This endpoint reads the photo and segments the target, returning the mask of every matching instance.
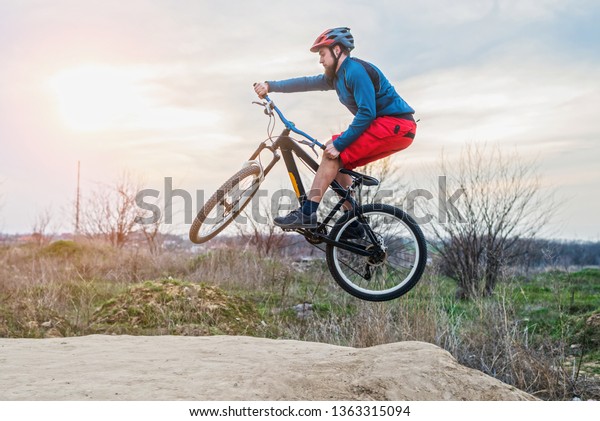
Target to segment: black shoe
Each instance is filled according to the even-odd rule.
[[[365,236],[365,231],[362,225],[358,222],[354,220],[349,226],[344,229],[340,238],[347,240],[354,240],[361,239]]]
[[[297,209],[282,217],[278,217],[274,218],[274,224],[282,228],[289,229],[303,228],[307,229],[314,228],[318,227],[316,211],[310,215],[306,215],[299,209]]]

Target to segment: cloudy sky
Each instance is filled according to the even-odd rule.
[[[0,0],[0,232],[28,232],[38,214],[50,210],[54,230],[71,231],[78,160],[81,164],[83,193],[128,171],[143,178],[147,186],[164,191],[163,178],[172,176],[174,188],[211,191],[234,172],[265,136],[266,119],[252,103],[252,82],[321,73],[317,55],[307,51],[317,35],[330,26],[350,26],[356,39],[355,55],[379,66],[421,118],[416,143],[395,160],[410,174],[419,174],[443,153],[452,154],[467,142],[492,142],[538,160],[545,187],[557,189],[562,205],[551,231],[559,238],[600,240],[600,226],[596,220],[600,209],[600,24],[600,4],[596,1],[541,0],[375,1],[265,1],[144,0]],[[272,95],[280,107],[302,128],[323,140],[345,128],[352,118],[333,92]],[[185,231],[183,220],[175,222]],[[282,170],[274,178],[286,176]]]

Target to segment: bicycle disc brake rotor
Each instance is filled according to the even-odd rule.
[[[373,250],[374,254],[368,257],[367,262],[370,266],[377,267],[384,265],[387,259],[388,254],[386,248],[380,245],[374,245],[372,244],[366,247],[367,251]]]
[[[220,202],[220,204],[223,208],[223,216],[227,217],[233,212],[237,211],[239,205],[243,200],[247,199],[249,195],[254,189],[255,184],[257,179],[254,176],[252,179],[239,181],[235,184],[236,188],[234,190],[227,192]]]

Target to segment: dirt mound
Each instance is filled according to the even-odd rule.
[[[591,315],[587,318],[583,329],[581,335],[581,339],[583,343],[587,346],[594,347],[600,347],[600,312],[596,312]]]
[[[96,333],[150,335],[168,334],[183,335],[216,335],[220,334],[237,335],[252,335],[260,324],[261,319],[253,304],[239,297],[229,295],[217,287],[172,280],[150,281],[131,286],[127,291],[104,304],[91,318],[90,332]]]
[[[232,336],[193,337],[177,336],[117,336],[94,335],[85,337],[42,339],[0,339],[0,372],[0,400],[396,400],[534,400],[532,396],[477,371],[460,365],[449,353],[433,345],[419,342],[404,342],[359,349],[317,343]]]

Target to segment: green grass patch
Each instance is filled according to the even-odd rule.
[[[554,271],[541,274],[529,282],[521,282],[513,286],[512,300],[517,310],[518,317],[525,321],[530,331],[534,331],[543,336],[548,335],[555,339],[568,339],[575,342],[585,325],[585,321],[596,311],[600,310],[600,269],[585,269],[580,271],[571,273]]]

